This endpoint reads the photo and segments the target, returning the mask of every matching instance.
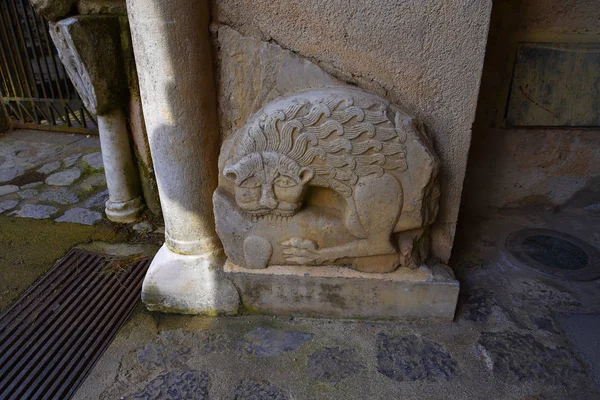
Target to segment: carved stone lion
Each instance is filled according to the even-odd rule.
[[[400,265],[416,266],[424,256],[427,227],[435,220],[439,190],[436,180],[439,164],[424,130],[398,108],[379,96],[356,89],[333,87],[300,92],[274,101],[256,114],[223,144],[220,169],[224,176],[215,195],[215,207],[217,230],[228,255],[235,263],[259,269],[274,264],[328,265],[352,263],[355,269],[367,272],[391,272]],[[328,221],[321,227],[313,225],[324,218]],[[235,235],[231,230],[231,223],[236,227]]]

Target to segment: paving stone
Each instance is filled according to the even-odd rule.
[[[13,166],[15,167],[0,168],[0,183],[7,182],[8,182],[21,175],[25,173],[25,169],[22,168],[17,166]]]
[[[288,396],[280,389],[267,381],[248,378],[241,382],[234,390],[234,400],[288,400]]]
[[[17,200],[6,200],[4,201],[0,201],[0,213],[2,213],[5,211],[12,209],[17,206],[18,202]]]
[[[245,335],[243,340],[239,344],[240,351],[260,357],[266,357],[275,356],[286,352],[298,350],[304,344],[312,340],[314,336],[312,333],[307,333],[296,331],[282,331],[259,327]]]
[[[397,382],[424,380],[430,381],[449,380],[455,375],[457,364],[441,345],[431,340],[414,335],[391,335],[381,332],[377,336],[377,350],[378,372]]]
[[[188,400],[205,400],[209,399],[209,394],[208,390],[209,384],[209,377],[207,373],[195,370],[187,371],[175,371],[159,376],[147,383],[144,389],[139,392],[127,397],[127,399],[136,400],[147,400],[151,399],[162,400]]]
[[[39,193],[39,191],[35,189],[27,189],[23,190],[19,190],[18,194],[22,199],[28,199],[36,197]]]
[[[24,189],[28,189],[37,187],[43,184],[45,182],[38,181],[40,182],[35,182],[24,185],[23,185],[19,188]]]
[[[201,354],[206,355],[212,353],[222,353],[226,351],[235,351],[236,347],[236,342],[230,336],[208,331],[199,331],[193,333],[193,338],[192,342],[195,348],[200,350]]]
[[[179,331],[166,331],[160,333],[158,337],[153,343],[147,344],[137,353],[137,359],[138,363],[147,368],[179,369],[188,369],[186,363],[190,356],[191,348],[183,343],[191,343],[190,336],[191,333]]]
[[[600,330],[600,314],[580,313],[575,314],[571,313],[561,313],[556,316],[562,328],[577,352],[591,367],[591,373],[597,385],[600,387],[600,341],[598,337]]]
[[[164,235],[165,234],[165,230],[164,226],[160,226],[162,227],[158,227],[156,230],[155,229],[153,233],[156,234],[160,234]]]
[[[327,347],[310,355],[308,358],[307,372],[312,379],[324,382],[335,383],[340,381],[366,369],[357,354],[355,350],[349,349],[341,349],[337,347]]]
[[[532,335],[513,332],[483,332],[479,340],[480,347],[489,367],[492,369],[494,376],[506,382],[513,384],[528,382],[540,382],[553,385],[575,385],[586,377],[586,371],[580,361],[576,359],[572,352],[562,346],[547,346],[535,339]]]
[[[20,217],[38,219],[44,219],[49,218],[53,215],[59,211],[54,207],[45,205],[35,204],[26,204],[21,207],[21,209],[11,214]]]
[[[80,201],[79,200],[78,196],[65,187],[62,187],[57,190],[50,191],[44,192],[40,195],[39,200],[42,201],[52,202],[60,204],[74,204]]]
[[[108,190],[104,190],[104,191],[98,193],[88,199],[85,203],[85,207],[92,208],[97,208],[104,209],[106,201],[108,200],[109,196]]]
[[[19,187],[15,185],[3,185],[5,186],[0,186],[0,196],[16,192],[19,190]]]
[[[142,221],[133,225],[132,229],[135,231],[142,233],[147,233],[152,231],[153,227],[151,223],[146,221]]]
[[[74,168],[73,169],[65,170],[51,175],[45,180],[46,184],[54,186],[67,186],[71,184],[81,176],[81,170]]]
[[[77,223],[87,225],[93,225],[102,219],[102,214],[98,212],[83,208],[74,208],[65,212],[65,214],[54,221],[58,222],[66,222]]]
[[[518,305],[516,306],[545,304],[547,306],[564,309],[576,309],[581,307],[581,303],[573,293],[550,286],[536,280],[513,280],[510,291],[512,300]]]
[[[80,187],[84,190],[89,191],[99,187],[106,187],[106,179],[104,173],[97,173],[92,175],[91,175],[86,178],[80,183]]]
[[[73,166],[78,160],[82,155],[82,153],[78,153],[70,156],[63,159],[63,164],[65,168],[69,168]]]
[[[494,294],[489,290],[481,288],[475,288],[473,289],[467,289],[461,292],[459,302],[458,313],[460,317],[476,322],[487,322],[493,310],[493,307],[497,305],[494,299]]]
[[[542,330],[554,334],[560,334],[560,329],[550,313],[553,311],[568,310],[577,310],[581,308],[581,304],[574,294],[564,290],[550,286],[538,281],[526,279],[527,280],[514,280],[511,284],[509,295],[511,306],[510,304],[509,315],[519,328],[533,330]]]
[[[48,163],[44,165],[36,171],[44,174],[48,174],[60,168],[61,164],[60,161],[53,161],[55,162]]]
[[[91,153],[84,156],[83,159],[91,168],[96,170],[100,170],[104,168],[101,152],[94,152],[96,153]]]

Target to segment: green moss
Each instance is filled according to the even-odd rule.
[[[78,244],[93,241],[117,242],[126,240],[126,234],[122,231],[117,231],[116,226],[106,222],[94,226],[66,223],[58,223],[48,220],[38,220],[23,218],[0,216],[0,282],[2,282],[2,291],[0,291],[0,310],[4,309],[44,273],[52,267],[56,260],[63,256],[73,247]]]

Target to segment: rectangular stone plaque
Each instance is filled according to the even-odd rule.
[[[600,126],[600,44],[552,43],[523,43],[519,46],[507,108],[506,123],[512,126],[532,126],[595,127]]]
[[[459,290],[459,284],[448,266],[438,265],[431,268],[425,266],[412,270],[403,267],[391,273],[363,273],[343,267],[273,266],[263,269],[246,269],[227,261],[224,268],[226,276],[232,280],[239,291],[245,308],[253,312],[269,314],[315,317],[402,320],[419,320],[428,319],[453,321]]]

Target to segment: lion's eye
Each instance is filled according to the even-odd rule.
[[[260,182],[253,176],[248,178],[239,184],[240,187],[247,188],[256,188],[260,186]]]
[[[283,176],[279,176],[274,182],[277,186],[285,188],[288,187],[296,186],[297,182],[292,179],[288,177]]]

